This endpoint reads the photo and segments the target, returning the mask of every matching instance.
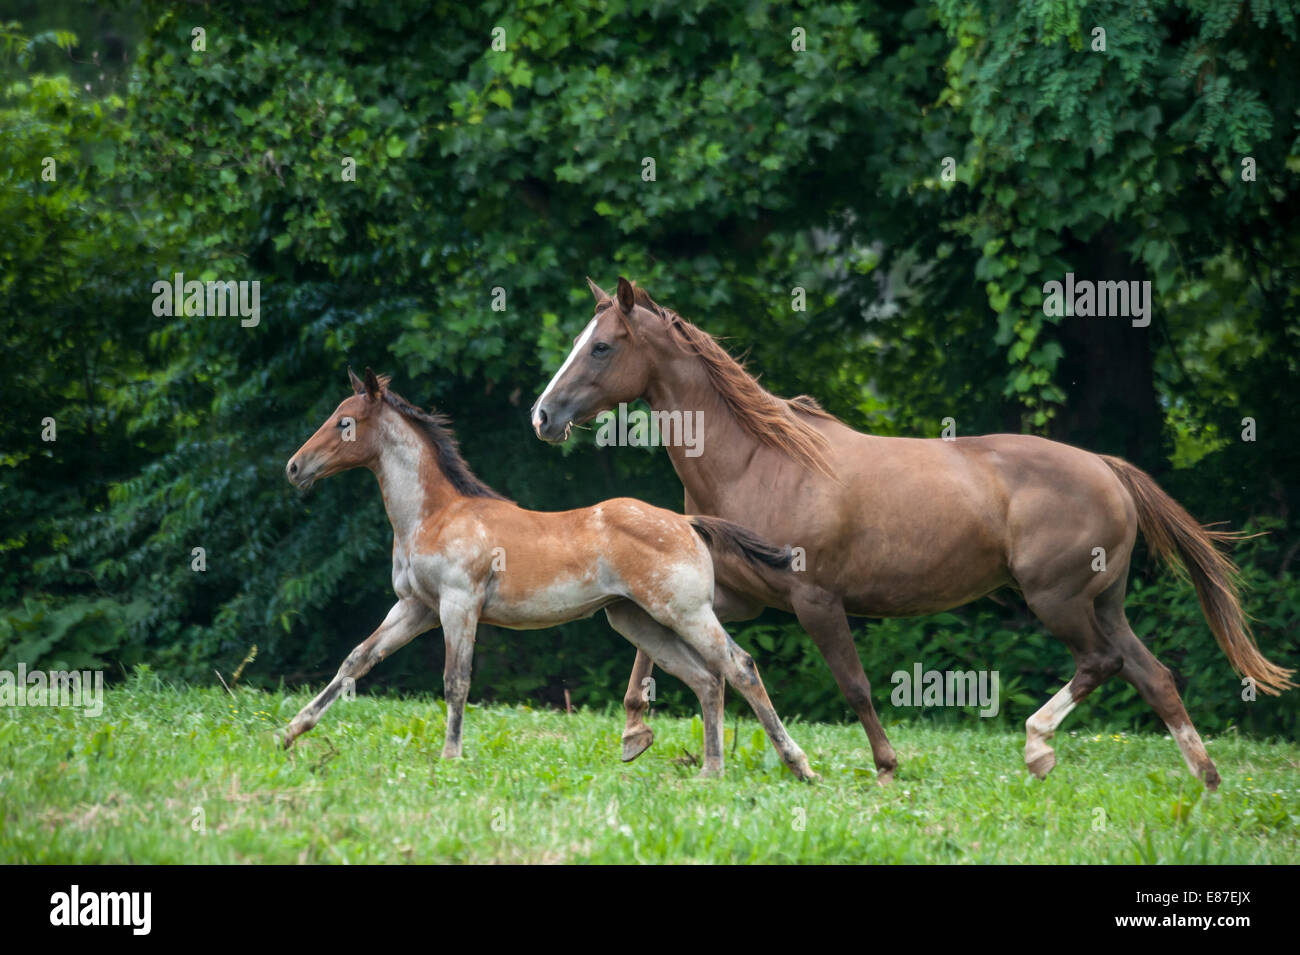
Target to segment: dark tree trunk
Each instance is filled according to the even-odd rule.
[[[1067,393],[1067,400],[1051,426],[1052,438],[1094,451],[1121,456],[1150,471],[1161,469],[1162,418],[1156,398],[1151,337],[1160,319],[1160,301],[1152,302],[1150,326],[1134,327],[1129,317],[1062,317],[1057,334],[1065,352],[1057,368],[1057,380]],[[1141,281],[1148,278],[1141,269],[1135,267],[1107,229],[1096,236],[1092,242],[1076,246],[1073,256],[1075,281]]]

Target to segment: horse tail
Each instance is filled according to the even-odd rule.
[[[739,555],[756,568],[766,567],[785,571],[790,568],[793,557],[791,546],[778,547],[766,541],[745,527],[720,518],[692,514],[690,521],[692,527],[710,549],[723,549]]]
[[[1102,459],[1113,471],[1128,491],[1136,505],[1138,525],[1153,553],[1183,577],[1191,577],[1204,615],[1221,649],[1236,672],[1250,678],[1266,693],[1276,696],[1283,690],[1296,687],[1290,678],[1295,671],[1274,664],[1262,656],[1239,600],[1240,574],[1238,568],[1216,545],[1235,542],[1254,535],[1211,529],[1200,524],[1144,471],[1119,458],[1102,455]]]

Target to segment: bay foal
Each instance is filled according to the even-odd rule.
[[[721,553],[739,554],[767,573],[790,566],[789,551],[776,551],[736,525],[709,517],[692,519],[624,497],[577,510],[549,513],[528,511],[505,499],[474,476],[461,456],[446,419],[412,407],[367,368],[364,382],[349,371],[354,391],[286,464],[287,479],[300,490],[343,470],[363,466],[375,472],[394,533],[392,581],[398,601],[379,628],[347,657],[333,680],[292,721],[284,736],[285,748],[315,724],[345,686],[418,635],[442,624],[446,650],[444,678],[447,713],[444,758],[459,757],[477,623],[481,622],[512,629],[540,629],[587,617],[603,607],[611,624],[664,669],[686,682],[700,700],[704,726],[703,776],[723,771],[723,700],[727,681],[747,699],[785,764],[801,779],[815,778],[804,753],[787,734],[768,697],[752,658],[731,640],[713,613],[714,571],[707,540]]]

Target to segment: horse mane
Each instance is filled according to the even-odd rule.
[[[438,466],[453,488],[463,496],[510,501],[506,497],[496,491],[476,476],[462,456],[448,416],[437,412],[426,412],[411,404],[404,398],[387,388],[388,377],[381,377],[380,382],[383,387],[382,393],[386,403],[410,421],[432,446]]]
[[[834,477],[828,458],[830,443],[807,419],[839,420],[823,409],[815,399],[805,394],[786,400],[770,393],[746,370],[742,362],[733,357],[709,334],[671,310],[655,303],[643,289],[634,285],[634,302],[663,318],[678,344],[701,360],[711,383],[744,430],[761,443],[780,451],[809,468]]]

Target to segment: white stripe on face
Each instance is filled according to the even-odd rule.
[[[532,423],[535,428],[540,427],[540,421],[537,411],[555,386],[558,380],[563,376],[577,356],[587,343],[594,332],[599,317],[594,317],[581,335],[565,361],[535,403]]]

